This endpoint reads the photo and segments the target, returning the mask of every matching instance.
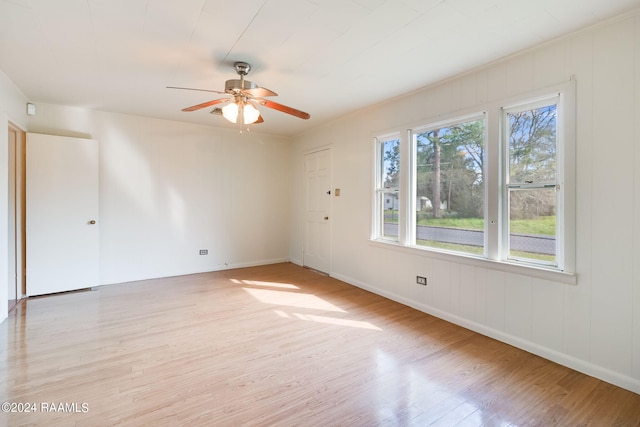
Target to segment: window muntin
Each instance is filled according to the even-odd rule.
[[[508,239],[506,258],[510,259],[557,266],[557,228],[556,224],[559,220],[558,201],[559,194],[557,158],[558,147],[557,116],[558,96],[531,104],[504,110],[505,136],[507,169],[506,184],[507,195],[506,199],[507,213],[505,219],[507,223]]]
[[[415,216],[414,229],[415,245],[448,250],[478,255],[485,255],[485,229],[484,212],[485,188],[484,181],[485,123],[484,116],[474,117],[441,125],[432,126],[412,132],[414,160],[414,184]]]
[[[374,233],[376,237],[388,240],[398,241],[399,237],[399,227],[400,205],[399,201],[400,181],[400,138],[396,135],[376,139],[376,229]]]

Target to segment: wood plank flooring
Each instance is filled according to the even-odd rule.
[[[0,413],[0,426],[177,426],[181,425],[208,426],[430,426],[640,426],[640,396],[331,278],[287,263],[107,286],[93,290],[23,300],[0,327],[0,402],[13,402],[11,410],[30,409],[31,413]]]

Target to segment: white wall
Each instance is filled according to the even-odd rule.
[[[0,133],[0,229],[5,231],[0,233],[0,323],[7,317],[8,305],[8,237],[7,233],[8,227],[8,125],[9,121],[22,128],[26,127],[26,104],[28,100],[20,91],[4,74],[0,71],[0,129],[3,129]]]
[[[333,157],[333,188],[341,188],[341,196],[332,198],[332,276],[383,295],[640,393],[640,13],[633,13],[597,26],[396,100],[370,108],[295,138],[295,150],[293,156],[295,182],[303,182],[302,155],[315,147],[331,145]],[[491,101],[568,81],[573,74],[577,80],[577,214],[575,220],[577,235],[577,284],[561,283],[422,252],[387,249],[370,242],[373,168],[371,139],[375,132],[392,129],[401,130],[405,124],[432,119]],[[302,258],[302,227],[304,191],[302,185],[295,185],[294,192],[290,259],[299,263]],[[430,284],[424,288],[415,284],[416,275],[427,276]]]
[[[284,261],[288,261],[289,220],[291,164],[291,143],[287,138],[218,129],[211,127],[44,104],[37,104],[37,115],[29,120],[27,131],[57,135],[88,137],[99,140],[100,147],[100,283],[107,284]],[[209,249],[209,255],[200,256],[198,249]]]

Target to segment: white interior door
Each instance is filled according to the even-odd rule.
[[[26,265],[27,269],[26,288],[29,296],[46,294],[90,287],[98,285],[99,258],[98,199],[98,142],[94,140],[27,133],[26,171]]]
[[[305,155],[306,201],[306,213],[303,252],[303,265],[330,274],[330,218],[331,184],[330,174],[331,170],[331,164],[330,149],[319,151]]]

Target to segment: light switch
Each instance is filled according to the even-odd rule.
[[[340,189],[338,188],[336,188],[334,193],[336,197],[340,196]]]

